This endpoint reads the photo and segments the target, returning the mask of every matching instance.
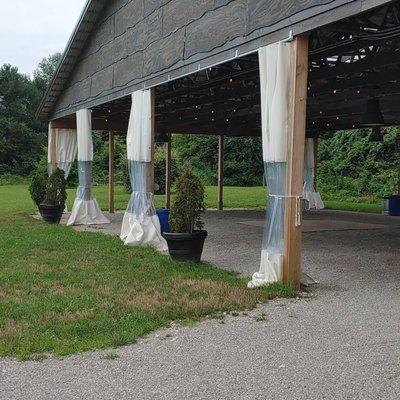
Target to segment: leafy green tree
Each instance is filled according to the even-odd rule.
[[[33,84],[28,76],[19,73],[17,68],[7,65],[3,65],[0,69],[0,96],[1,100],[0,109],[0,174],[9,173],[20,175],[27,175],[32,171],[43,150],[46,138],[43,125],[36,119],[35,114],[36,109],[40,101],[41,94],[37,87]]]
[[[34,71],[33,76],[33,81],[36,86],[43,95],[46,91],[51,81],[62,56],[61,53],[57,52],[45,58],[39,63],[38,68]]]
[[[357,197],[366,196],[375,196],[380,197],[386,195],[397,193],[397,171],[399,160],[399,154],[396,148],[396,139],[400,132],[398,127],[381,128],[384,133],[384,140],[380,142],[369,141],[370,129],[362,129],[337,132],[333,134],[325,135],[319,143],[318,166],[318,183],[320,190],[326,193],[337,193],[347,196]]]
[[[26,75],[19,73],[17,68],[7,64],[0,67],[0,174],[11,174],[25,176],[30,174],[44,152],[47,141],[47,130],[46,125],[37,120],[35,113],[55,70],[57,61],[61,57],[58,53],[42,60],[34,74],[34,80]]]
[[[227,186],[251,186],[262,185],[263,179],[263,168],[261,138],[240,138],[225,138],[224,177],[224,184]],[[173,135],[173,148],[175,152],[175,158],[181,170],[188,168],[207,185],[215,185],[217,182],[218,138],[213,136],[201,135]]]

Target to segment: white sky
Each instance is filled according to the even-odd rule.
[[[58,51],[63,52],[65,47],[87,0],[0,0],[0,66],[6,63],[17,66],[20,72],[30,74],[35,70],[39,62],[45,57]]]

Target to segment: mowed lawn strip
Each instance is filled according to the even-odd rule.
[[[208,316],[214,317],[225,311],[252,309],[258,304],[276,296],[288,297],[293,295],[290,289],[280,284],[256,290],[246,290],[247,279],[228,271],[217,269],[208,264],[177,263],[150,248],[136,248],[123,246],[118,237],[112,237],[97,233],[77,232],[70,228],[59,226],[49,226],[28,216],[35,208],[29,198],[26,186],[0,186],[0,356],[12,356],[23,360],[49,353],[60,356],[81,352],[86,350],[113,347],[133,342],[138,338],[158,328],[167,326],[173,321],[199,320]]]

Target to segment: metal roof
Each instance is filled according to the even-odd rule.
[[[50,84],[37,111],[38,118],[42,120],[48,120],[54,107],[66,84],[69,78],[89,36],[100,14],[106,3],[106,0],[87,0],[86,4],[81,14],[77,24],[69,40],[65,50],[58,66]]]

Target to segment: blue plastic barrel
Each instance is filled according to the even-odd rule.
[[[394,216],[399,216],[400,214],[400,195],[392,195],[390,196],[389,197],[389,215]]]
[[[161,233],[168,232],[169,232],[169,218],[170,210],[166,208],[164,208],[156,211],[158,217],[160,222],[161,228]]]

